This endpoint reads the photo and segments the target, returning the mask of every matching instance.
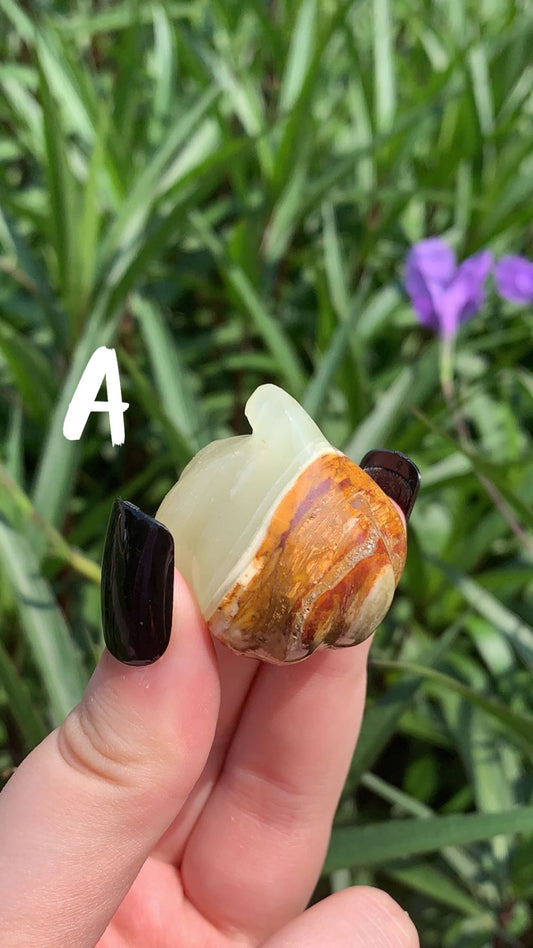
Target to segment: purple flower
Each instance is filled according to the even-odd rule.
[[[512,302],[533,303],[533,262],[519,256],[505,256],[495,266],[495,279],[498,292],[502,297]]]
[[[405,286],[419,321],[445,338],[453,336],[461,323],[477,313],[484,301],[484,284],[493,264],[491,252],[483,250],[457,265],[454,252],[439,238],[429,238],[419,242],[412,247],[407,257],[405,272]]]

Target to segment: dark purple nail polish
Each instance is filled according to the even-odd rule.
[[[381,488],[387,495],[399,505],[408,521],[414,505],[420,485],[420,472],[416,465],[405,455],[399,452],[382,449],[376,449],[367,453],[359,465]]]
[[[118,499],[114,502],[108,526],[102,564],[101,604],[104,636],[107,649],[121,662],[132,665],[150,664],[160,658],[169,643],[172,619],[174,545],[172,536],[166,527],[129,502]]]

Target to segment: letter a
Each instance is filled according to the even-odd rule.
[[[68,440],[79,440],[83,432],[89,416],[93,412],[108,412],[112,445],[122,445],[125,439],[124,414],[130,404],[122,402],[122,397],[118,364],[115,349],[101,346],[93,353],[76,388],[64,421],[63,434]],[[108,401],[95,401],[104,378],[106,382]]]

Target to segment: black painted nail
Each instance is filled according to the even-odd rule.
[[[416,465],[405,455],[399,452],[376,449],[367,453],[359,465],[381,488],[387,495],[399,505],[408,521],[415,502],[420,484],[420,472]]]
[[[143,665],[153,663],[164,653],[170,638],[172,615],[174,545],[172,536],[165,526],[142,512],[137,506],[118,498],[114,503],[108,525],[103,557],[101,594],[103,627],[106,646],[116,659],[130,665]]]

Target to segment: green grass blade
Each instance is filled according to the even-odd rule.
[[[34,703],[26,682],[18,672],[12,660],[0,641],[0,683],[6,694],[9,704],[9,710],[19,730],[28,751],[32,749],[45,737],[48,731],[46,724]]]
[[[191,457],[209,438],[206,419],[202,415],[201,405],[194,396],[189,373],[180,356],[179,349],[167,327],[164,319],[158,309],[145,299],[137,296],[133,302],[133,309],[138,321],[151,363],[161,407],[187,447]]]
[[[351,789],[355,789],[364,773],[370,770],[391,738],[404,711],[411,705],[415,695],[424,680],[422,675],[406,675],[400,681],[389,687],[383,696],[366,708],[360,735],[350,769],[348,781]],[[451,646],[459,633],[459,625],[455,625],[445,632],[437,642],[424,652],[419,662],[425,667],[437,663]]]
[[[9,366],[16,387],[29,414],[39,422],[44,422],[52,408],[56,393],[56,382],[48,361],[27,335],[23,336],[15,331],[0,323],[0,352]]]
[[[2,269],[9,274],[15,282],[36,298],[42,310],[43,314],[54,334],[58,346],[62,347],[67,334],[67,329],[65,315],[59,308],[58,303],[53,294],[46,272],[22,233],[17,221],[5,214],[0,206],[0,241],[4,246],[8,255],[7,259],[2,261]]]
[[[233,290],[276,362],[281,380],[292,394],[298,397],[304,389],[305,377],[297,353],[291,341],[280,325],[271,315],[242,268],[233,262],[226,253],[222,242],[208,223],[206,217],[195,211],[190,213],[190,220],[199,237],[212,254],[223,276]]]
[[[37,46],[40,68],[45,78],[49,93],[62,111],[68,128],[82,140],[90,144],[94,141],[95,134],[94,118],[97,108],[97,100],[94,94],[94,87],[90,82],[83,82],[84,73],[68,54],[57,33],[40,23],[37,32]],[[92,95],[88,102],[87,90],[92,90]]]
[[[357,827],[334,828],[324,870],[330,872],[343,867],[360,868],[387,863],[391,860],[438,850],[446,846],[461,846],[488,840],[497,835],[533,832],[533,807],[521,807],[508,812],[485,814],[471,814],[439,816],[425,820],[407,819]]]
[[[388,441],[396,427],[399,419],[406,411],[406,406],[412,394],[416,371],[415,367],[405,367],[391,384],[386,392],[381,394],[374,407],[357,428],[344,450],[347,455],[357,462],[371,448],[387,446]]]
[[[173,123],[165,137],[135,180],[133,187],[123,203],[101,246],[100,261],[100,280],[105,277],[113,267],[115,281],[117,278],[118,257],[128,258],[135,243],[143,233],[152,208],[162,193],[161,180],[193,133],[197,131],[217,95],[217,89],[209,88],[195,103],[190,106],[178,120]],[[169,184],[174,185],[178,177],[174,174]],[[125,264],[120,264],[120,273],[125,269]]]
[[[298,158],[291,169],[265,228],[262,246],[266,265],[273,270],[277,262],[280,261],[289,246],[301,215],[301,209],[308,181],[309,150],[305,147],[300,150]]]
[[[304,0],[300,4],[295,22],[284,72],[281,81],[278,106],[281,113],[290,111],[294,106],[301,92],[313,53],[316,32],[317,4],[316,0]]]
[[[177,75],[176,51],[172,25],[164,3],[154,3],[152,7],[154,38],[153,63],[154,79],[153,115],[152,117],[153,135],[159,137],[165,122],[170,118],[173,101],[173,92],[176,85]],[[140,10],[136,13],[139,17]]]
[[[528,667],[533,667],[533,629],[523,620],[500,602],[479,583],[470,577],[461,574],[451,566],[433,557],[432,562],[455,586],[472,609],[494,626],[500,633],[504,635]]]
[[[25,474],[24,463],[24,440],[23,411],[22,404],[20,399],[16,399],[9,413],[9,420],[4,443],[5,470],[8,476],[12,478],[16,483],[24,483]]]
[[[318,420],[332,385],[336,373],[342,361],[346,354],[350,339],[359,316],[358,310],[354,308],[348,319],[338,325],[328,346],[318,362],[314,373],[309,382],[302,400],[302,404],[313,417]]]
[[[391,19],[391,6],[388,0],[374,0],[373,4],[374,22],[374,86],[375,124],[377,132],[386,132],[392,127],[396,110],[396,93],[393,31]]]
[[[389,802],[398,813],[425,819],[436,817],[435,811],[415,798],[391,785],[373,773],[368,773],[363,775],[361,783],[364,787]],[[447,846],[442,848],[440,854],[442,858],[454,872],[463,885],[468,888],[476,898],[484,898],[486,893],[482,892],[478,877],[479,871],[476,859],[459,847]]]
[[[68,441],[63,434],[63,425],[69,404],[79,381],[93,352],[100,346],[110,344],[114,330],[114,324],[111,320],[103,324],[96,312],[89,322],[74,352],[70,369],[53,412],[40,458],[31,500],[35,508],[49,523],[57,528],[61,525],[71,496],[81,452],[83,435],[81,441]]]
[[[40,573],[38,563],[29,542],[21,535],[15,531],[4,517],[0,515],[0,556],[3,572],[8,578],[13,591],[20,622],[41,677],[47,696],[52,724],[57,725],[80,699],[86,684],[86,676],[80,657],[73,644],[64,618],[55,601],[49,585]]]
[[[480,904],[465,892],[463,886],[455,881],[445,872],[427,862],[423,862],[400,865],[393,862],[392,865],[385,866],[383,870],[386,876],[403,885],[413,889],[414,891],[427,897],[433,902],[444,905],[466,915],[477,915],[487,910],[485,906]]]
[[[0,486],[5,490],[13,509],[25,519],[32,522],[46,540],[50,553],[64,564],[99,587],[100,581],[100,568],[97,563],[69,544],[62,535],[43,518],[34,508],[31,501],[7,470],[0,462]]]
[[[26,44],[30,45],[34,37],[34,24],[21,7],[15,0],[0,0],[0,8],[4,14],[11,22],[16,31]]]
[[[44,71],[39,60],[39,90],[42,109],[44,138],[46,153],[46,170],[50,208],[50,224],[57,265],[57,280],[64,305],[72,321],[76,295],[75,290],[77,275],[79,271],[78,256],[78,244],[76,239],[75,224],[77,217],[77,210],[75,202],[76,184],[70,167],[66,134],[62,123],[61,114],[53,97]],[[74,338],[74,327],[71,323],[71,338]]]
[[[469,460],[473,471],[483,475],[493,484],[504,499],[517,514],[524,525],[531,530],[533,526],[533,511],[530,507],[515,491],[509,487],[509,469],[512,465],[507,465],[506,470],[502,472],[502,466],[490,462],[473,449],[456,442],[453,437],[446,432],[438,425],[434,423],[422,412],[418,408],[414,408],[414,413],[427,428],[439,435],[441,439],[448,443],[453,450],[461,453]]]
[[[459,695],[489,715],[500,727],[509,738],[514,740],[524,749],[527,754],[533,755],[533,716],[513,710],[503,703],[479,693],[474,689],[449,675],[432,668],[408,662],[374,659],[370,662],[377,667],[386,670],[396,670],[420,676],[426,680],[454,693]]]
[[[115,4],[112,9],[91,9],[90,14],[84,10],[73,10],[57,19],[57,30],[67,36],[92,38],[102,34],[130,29],[133,15],[138,23],[149,25],[153,17],[153,5],[139,6],[135,10],[131,2],[127,1]],[[164,7],[169,18],[174,22],[182,20],[200,24],[204,15],[201,6],[187,2],[173,2],[173,0],[164,0]],[[2,0],[4,4],[13,0]]]
[[[346,320],[350,314],[351,306],[349,281],[344,262],[340,238],[332,202],[324,202],[323,211],[323,226],[324,262],[332,303],[340,321]]]

